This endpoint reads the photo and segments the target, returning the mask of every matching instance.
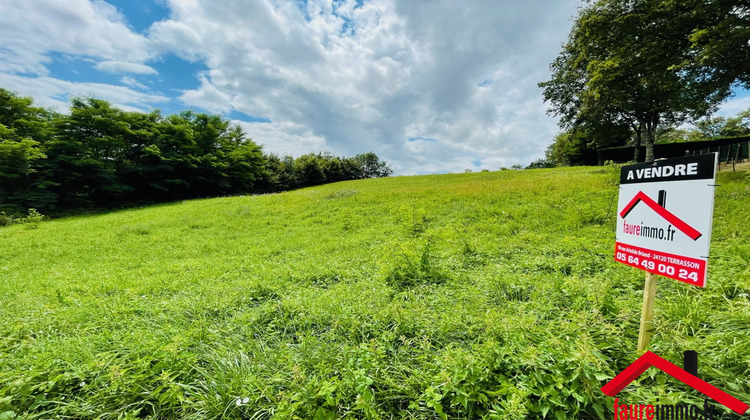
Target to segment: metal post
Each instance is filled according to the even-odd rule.
[[[698,367],[697,352],[693,350],[686,350],[684,354],[683,366],[685,371],[693,375],[694,376],[698,377]]]

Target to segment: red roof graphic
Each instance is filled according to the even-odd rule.
[[[635,196],[624,208],[620,214],[621,218],[625,218],[638,203],[642,202],[648,206],[663,218],[673,225],[693,240],[697,240],[702,234],[670,212],[656,202],[640,190]]]
[[[650,351],[647,351],[627,368],[600,389],[607,395],[613,397],[650,367],[654,366],[666,373],[741,415],[745,413],[750,407],[746,404],[695,376],[689,373],[663,358]]]

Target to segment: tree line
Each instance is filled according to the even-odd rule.
[[[595,164],[598,159],[597,150],[604,144],[612,144],[616,146],[637,144],[631,132],[624,127],[621,131],[613,130],[608,133],[592,132],[578,128],[564,131],[555,136],[553,143],[549,145],[545,153],[545,158],[532,163],[537,165],[545,163],[549,166],[562,166]],[[690,127],[682,127],[671,125],[663,125],[657,131],[655,137],[655,144],[701,141],[750,136],[750,108],[732,117],[707,117],[697,121]],[[608,136],[603,139],[597,136]]]
[[[389,176],[393,170],[373,152],[359,154],[353,157],[338,157],[325,152],[303,155],[296,158],[266,153],[236,125],[218,115],[212,115],[190,111],[164,116],[157,110],[147,113],[120,110],[106,101],[94,98],[72,98],[68,115],[34,106],[32,99],[0,88],[0,212],[21,214],[32,208],[46,214],[59,214],[86,209],[109,209],[141,204],[194,198],[274,192],[338,181]]]
[[[634,156],[635,161],[654,159],[653,146],[664,127],[673,127],[697,121],[710,115],[720,103],[730,96],[734,87],[750,88],[750,0],[591,0],[582,3],[570,33],[557,58],[550,64],[551,80],[540,83],[545,101],[551,105],[550,112],[558,117],[563,132],[556,142],[554,151],[562,161],[581,161],[587,153],[595,153],[598,148],[625,145],[645,146],[646,157]]]

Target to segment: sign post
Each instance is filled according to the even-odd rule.
[[[644,294],[638,341],[637,348],[638,352],[646,351],[650,340],[651,333],[650,329],[652,321],[655,298],[657,274],[647,272],[645,279]]]
[[[677,280],[700,287],[705,287],[708,257],[713,216],[715,179],[718,155],[711,153],[623,166],[621,172],[615,252],[616,261],[647,271],[638,344],[638,351],[645,351],[648,345],[654,302],[657,275]]]

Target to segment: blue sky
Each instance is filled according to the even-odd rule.
[[[164,20],[169,19],[170,10],[166,3],[162,1],[144,0],[109,0],[108,3],[114,6],[125,16],[127,23],[135,32],[142,33],[146,32],[153,23]]]
[[[576,0],[547,1],[475,0],[470,2],[385,0],[250,0],[239,2],[218,2],[207,0],[0,0],[0,87],[33,97],[39,104],[64,111],[71,96],[86,95],[104,99],[124,109],[146,111],[157,108],[167,115],[187,109],[221,114],[243,127],[250,137],[270,152],[296,155],[323,150],[345,156],[372,150],[391,163],[398,174],[458,172],[522,165],[541,157],[558,130],[555,119],[547,114],[537,83],[549,77],[548,68],[566,37],[578,4]],[[720,109],[720,115],[731,115],[750,107],[750,95],[743,90]]]

